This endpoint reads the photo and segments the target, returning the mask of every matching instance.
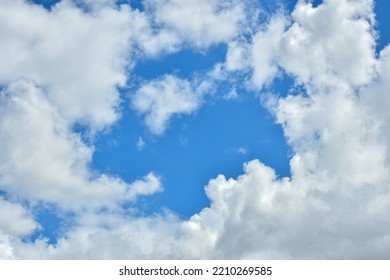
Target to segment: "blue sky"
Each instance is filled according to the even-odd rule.
[[[106,172],[115,174],[128,181],[132,181],[140,177],[150,169],[155,171],[163,176],[165,191],[147,199],[146,205],[152,205],[148,212],[158,211],[161,207],[166,207],[188,218],[202,209],[209,203],[203,189],[210,179],[222,173],[229,177],[237,177],[242,170],[242,163],[251,159],[260,158],[269,165],[274,166],[281,176],[289,176],[288,157],[288,150],[281,128],[273,122],[271,114],[262,106],[258,97],[252,92],[243,91],[240,100],[226,100],[218,96],[210,97],[210,105],[205,106],[195,113],[188,116],[182,116],[171,121],[165,135],[158,137],[151,135],[142,122],[142,118],[128,108],[124,108],[125,112],[120,122],[107,134],[101,135],[95,145],[97,149],[93,163],[94,167]],[[153,79],[167,73],[174,73],[180,77],[185,78],[197,71],[205,71],[210,68],[216,63],[222,62],[226,54],[226,47],[218,46],[206,53],[198,53],[186,50],[155,61],[143,61],[134,70],[133,74],[142,79]],[[218,86],[218,94],[222,95],[230,90],[230,84],[222,85]],[[145,143],[145,147],[141,151],[137,147],[137,141],[141,137]]]
[[[390,77],[389,19],[390,3],[384,0],[340,1],[292,1],[174,0],[116,1],[108,0],[16,1],[0,0],[0,39],[2,69],[0,73],[0,210],[0,258],[143,258],[283,258],[362,258],[369,259],[388,258],[389,249],[387,217],[390,193],[388,114]]]

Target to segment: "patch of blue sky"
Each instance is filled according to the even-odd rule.
[[[38,239],[47,239],[48,244],[56,244],[58,240],[63,236],[63,234],[69,226],[71,226],[74,214],[70,213],[62,213],[57,207],[46,204],[38,204],[33,207],[32,212],[36,222],[40,225],[30,236],[25,236],[25,241],[29,240],[30,241],[34,242]]]
[[[323,2],[323,0],[313,0],[311,1],[314,8],[315,7],[316,7],[322,4]]]
[[[262,90],[262,92],[268,92],[275,96],[280,97],[284,97],[288,95],[289,94],[296,94],[297,92],[297,87],[298,87],[295,82],[295,78],[290,75],[283,70],[284,69],[279,69],[279,75],[276,77],[274,79],[270,84],[265,86]]]
[[[118,0],[119,4],[129,3],[132,8],[134,9],[138,9],[140,11],[144,11],[144,8],[143,1],[137,0],[121,0],[123,1],[119,1]]]
[[[376,15],[376,22],[377,20],[376,28],[379,32],[378,37],[376,48],[377,53],[378,53],[385,47],[390,43],[390,20],[389,16],[390,6],[390,1],[386,0],[376,0],[375,2],[375,6],[374,11]]]
[[[30,0],[31,2],[36,4],[41,5],[46,8],[46,9],[51,10],[52,7],[56,4],[62,0]]]
[[[268,14],[271,13],[271,14],[283,10],[287,12],[291,12],[294,8],[297,2],[298,1],[291,1],[278,0],[274,1],[262,1],[260,2],[262,7]]]

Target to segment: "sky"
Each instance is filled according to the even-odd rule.
[[[390,85],[390,2],[385,0],[262,1],[214,0],[145,0],[141,1],[89,0],[0,0],[0,259],[390,259],[390,245]]]

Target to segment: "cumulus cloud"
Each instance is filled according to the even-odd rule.
[[[3,233],[8,234],[15,236],[23,236],[27,235],[37,228],[38,224],[34,220],[31,214],[27,212],[25,208],[18,204],[7,201],[0,197],[0,210],[1,208],[0,217],[0,228]]]
[[[39,199],[67,206],[87,201],[93,205],[97,203],[101,208],[89,207],[77,213],[77,223],[54,245],[41,238],[33,242],[24,242],[18,237],[34,230],[37,226],[26,209],[17,203],[0,200],[0,208],[8,209],[19,223],[15,224],[0,215],[0,258],[140,258],[231,258],[378,259],[389,259],[390,241],[388,215],[390,208],[390,142],[389,125],[390,47],[385,48],[376,59],[373,5],[372,1],[328,0],[314,8],[308,1],[298,1],[291,18],[277,15],[255,34],[251,43],[230,43],[225,67],[229,71],[250,71],[250,79],[259,88],[271,81],[278,73],[279,68],[287,72],[300,85],[299,90],[293,88],[286,97],[276,98],[269,108],[282,129],[293,154],[290,162],[291,178],[279,178],[274,170],[255,160],[245,163],[243,174],[234,179],[220,175],[210,181],[205,189],[211,204],[187,220],[183,220],[168,212],[146,217],[135,217],[130,208],[116,207],[121,204],[120,196],[133,201],[137,195],[150,195],[162,189],[159,178],[151,173],[141,180],[131,184],[103,174],[94,174],[88,167],[93,148],[83,143],[78,135],[71,131],[69,121],[57,103],[36,84],[24,81],[10,84],[1,92],[0,113],[0,185],[10,193],[28,199]],[[141,114],[152,133],[163,134],[172,116],[192,113],[197,109],[208,87],[170,75],[144,83],[132,96],[132,106]],[[182,20],[163,8],[155,14],[159,23],[183,37],[184,29],[192,32],[186,40],[192,41],[195,47],[204,47],[197,40],[198,34],[216,11],[213,5],[202,1],[198,9],[204,9],[205,17],[181,27],[174,25]],[[181,2],[171,0],[166,5],[172,9],[187,9]],[[220,41],[228,40],[234,33],[221,33]],[[205,35],[207,44],[215,43]],[[138,11],[141,20],[145,15]],[[151,4],[160,2],[149,0]],[[239,63],[243,59],[244,67]]]
[[[57,106],[61,114],[70,121],[82,123],[89,126],[93,129],[100,129],[115,122],[118,118],[119,93],[116,88],[125,84],[126,80],[125,68],[126,64],[126,58],[130,43],[130,18],[129,9],[124,8],[116,9],[110,7],[102,8],[94,15],[83,12],[69,1],[62,1],[53,7],[52,11],[48,11],[41,6],[30,4],[26,1],[19,0],[15,1],[1,0],[0,23],[0,47],[1,51],[0,58],[2,66],[0,70],[0,84],[8,84],[26,78],[33,81],[46,89],[45,93],[50,101]]]
[[[125,183],[121,179],[102,174],[96,174],[89,168],[94,148],[83,143],[79,135],[72,132],[69,123],[57,112],[56,108],[48,100],[40,88],[30,82],[24,81],[12,84],[0,93],[0,152],[2,156],[0,160],[0,184],[2,189],[20,198],[35,201],[44,201],[54,203],[67,208],[112,207],[120,201],[133,200],[137,194],[148,194],[159,189],[159,183],[157,177],[151,173],[145,180],[146,184],[138,182],[133,185]],[[143,191],[141,186],[146,187]],[[86,205],[85,201],[90,201]]]
[[[169,123],[170,118],[175,115],[188,114],[192,113],[197,110],[201,103],[203,94],[207,93],[211,86],[207,81],[201,82],[200,85],[194,85],[188,80],[178,78],[172,75],[167,75],[160,79],[150,81],[141,86],[133,96],[132,99],[132,107],[139,113],[145,117],[145,122],[150,131],[154,134],[159,135],[163,134]]]
[[[293,23],[281,40],[281,54],[280,63],[286,71],[295,75],[299,82],[320,84],[322,83],[329,84],[330,80],[344,81],[356,86],[364,84],[371,80],[375,63],[374,47],[375,41],[372,24],[374,16],[372,7],[374,3],[370,0],[358,1],[342,1],[328,0],[318,7],[314,8],[310,2],[299,1],[292,15]]]
[[[183,38],[198,47],[206,47],[209,45],[222,42],[226,42],[237,34],[239,28],[238,24],[244,20],[244,15],[243,6],[235,1],[209,1],[203,0],[199,1],[191,0],[184,1],[174,0],[167,1],[153,0],[148,0],[147,4],[152,4],[160,8],[155,11],[156,22],[161,25],[166,27]]]
[[[244,11],[244,5],[239,1],[225,0],[211,1],[203,0],[199,1],[191,0],[182,1],[174,0],[165,1],[159,0],[147,0],[143,1],[145,11],[134,10],[130,12],[131,21],[131,28],[132,40],[138,52],[150,57],[156,57],[163,54],[176,52],[182,48],[187,46],[201,50],[206,50],[209,46],[228,42],[239,34],[242,25],[246,20],[246,15]]]

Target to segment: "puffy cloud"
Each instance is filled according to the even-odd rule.
[[[299,82],[321,84],[329,84],[331,80],[347,82],[354,86],[366,84],[371,80],[375,63],[375,37],[373,33],[372,21],[374,17],[372,8],[373,2],[369,0],[362,1],[328,0],[314,8],[310,2],[299,1],[292,15],[293,23],[281,40],[281,54],[280,63],[287,71],[297,77]]]
[[[204,50],[213,45],[228,42],[239,34],[242,24],[246,21],[246,17],[243,4],[238,1],[227,0],[209,1],[203,0],[199,1],[189,0],[183,1],[171,0],[167,1],[155,0],[147,0],[142,3],[145,7],[145,11],[133,10],[130,13],[131,38],[137,53],[151,57],[155,57],[165,53],[172,53],[177,51],[186,46],[198,49]]]
[[[155,15],[155,20],[157,24],[179,36],[182,40],[200,48],[204,48],[217,43],[227,42],[238,34],[239,26],[245,19],[245,14],[243,8],[239,1],[223,0],[216,1],[198,0],[188,0],[184,1],[176,0],[165,1],[157,0],[145,0],[146,6],[153,10]]]
[[[208,90],[210,90],[211,86],[208,81],[201,82],[200,85],[193,85],[187,80],[178,78],[172,75],[166,75],[161,79],[153,80],[142,85],[132,97],[132,107],[139,113],[145,117],[145,122],[151,132],[157,135],[163,134],[168,125],[170,118],[176,115],[193,113],[199,106],[202,100],[202,96]]]
[[[260,88],[273,80],[278,73],[278,65],[277,61],[278,52],[281,36],[284,32],[287,24],[285,17],[280,15],[273,18],[271,20],[268,24],[265,29],[260,31],[254,36],[251,48],[251,60],[250,65],[253,70],[251,81],[256,88]]]
[[[27,212],[21,205],[9,202],[0,197],[0,210],[1,208],[0,217],[0,232],[2,231],[3,233],[8,234],[15,236],[24,236],[29,234],[38,227],[37,223],[34,220],[30,213]]]
[[[0,184],[3,190],[11,193],[17,197],[34,201],[44,201],[54,203],[67,208],[113,207],[119,202],[133,199],[139,194],[149,194],[160,189],[159,179],[151,173],[142,181],[131,184],[127,184],[120,179],[102,174],[98,174],[88,167],[92,159],[93,148],[83,143],[79,135],[71,132],[69,123],[59,115],[55,107],[50,103],[41,90],[31,83],[27,82],[19,82],[11,85],[0,93],[0,152],[2,156],[0,160]],[[85,201],[90,201],[86,205]]]
[[[0,23],[0,45],[2,66],[0,70],[0,84],[7,84],[25,78],[33,81],[46,89],[45,93],[51,102],[57,106],[61,114],[70,121],[83,123],[94,129],[100,129],[116,121],[118,117],[119,94],[117,88],[126,82],[125,66],[130,44],[130,14],[128,8],[120,8],[104,7],[94,14],[84,13],[69,1],[62,1],[56,5],[49,11],[40,6],[20,0],[15,1],[1,0]]]
[[[12,255],[15,259],[16,256],[25,259],[34,259],[38,258],[47,259],[141,259],[177,258],[177,246],[175,245],[179,226],[179,221],[171,215],[146,218],[142,217],[136,218],[131,218],[130,215],[110,214],[100,213],[98,215],[91,213],[84,213],[80,219],[77,227],[67,234],[66,238],[61,238],[55,246],[46,244],[43,240],[38,240],[34,244],[10,242]]]
[[[135,58],[139,55],[145,55],[149,57],[155,57],[164,53],[172,53],[178,51],[182,42],[182,40],[174,33],[166,29],[160,29],[154,26],[153,16],[144,12],[141,12],[137,10],[133,10],[130,14],[131,30],[131,34],[132,42],[135,48],[136,53]]]

